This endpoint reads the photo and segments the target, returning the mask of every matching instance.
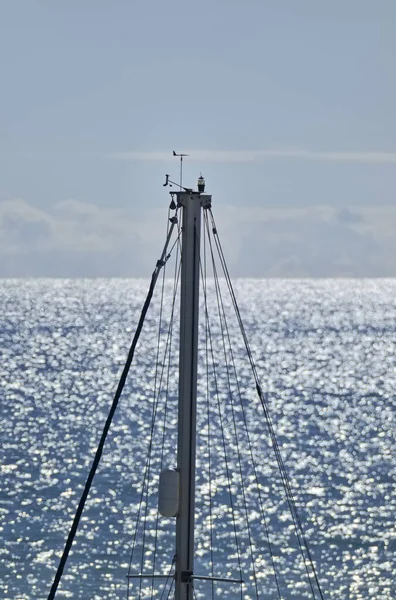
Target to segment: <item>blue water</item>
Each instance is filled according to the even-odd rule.
[[[396,328],[396,280],[237,280],[236,292],[262,384],[267,394],[274,423],[326,599],[365,599],[390,600],[395,598],[396,507],[395,482]],[[1,402],[0,491],[0,598],[23,600],[47,597],[63,545],[107,413],[147,289],[147,280],[4,280],[0,282],[0,398]],[[88,600],[126,598],[126,578],[150,431],[153,397],[159,298],[155,297],[130,375],[62,584],[58,597]],[[270,447],[264,419],[234,319],[230,320],[230,332],[235,341],[235,356],[267,520],[277,566],[282,599],[310,598]],[[208,465],[205,346],[201,339],[198,435],[197,573],[211,573],[209,543],[212,526],[215,561],[214,574],[239,577],[218,413],[213,400],[209,411],[213,437],[211,487],[214,496],[212,520],[208,518]],[[260,517],[240,408],[235,404],[245,476],[245,487],[261,598],[278,598]],[[223,415],[243,575],[246,582],[244,598],[255,598],[246,534],[242,532],[245,522],[230,408]],[[146,515],[148,552],[144,557],[144,569],[150,570],[156,517],[156,485],[161,444],[161,421],[164,411],[161,407],[155,429],[150,490]],[[177,366],[171,361],[164,463],[174,467]],[[174,551],[171,520],[162,520],[158,546],[157,572],[167,572]],[[227,377],[221,373],[221,331],[213,320],[212,327],[219,386],[227,386]],[[218,584],[215,597],[240,598],[237,586]],[[169,320],[171,283],[166,284],[164,330]],[[210,586],[196,583],[196,598],[210,598]],[[138,539],[132,571],[139,570],[141,558]],[[143,582],[141,597],[150,597],[150,583]],[[209,306],[216,307],[213,286],[209,286]],[[130,598],[138,597],[139,585],[130,588]],[[219,401],[225,406],[229,399],[222,391]],[[211,397],[217,396],[212,377]]]

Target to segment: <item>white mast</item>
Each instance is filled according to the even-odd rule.
[[[200,178],[198,184],[199,192],[185,191],[175,192],[178,206],[182,206],[183,212],[182,225],[181,292],[179,368],[178,446],[177,459],[177,468],[179,475],[179,498],[176,525],[175,600],[193,600],[194,546],[195,486],[197,376],[199,291],[201,210],[211,206],[211,196],[200,193],[204,191],[204,179]]]

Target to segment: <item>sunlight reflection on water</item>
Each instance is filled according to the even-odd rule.
[[[396,546],[394,476],[394,454],[396,361],[395,356],[396,280],[324,281],[238,280],[236,291],[264,390],[268,393],[275,427],[304,521],[326,598],[390,600],[396,596],[393,580]],[[1,538],[0,591],[3,598],[23,600],[46,597],[109,406],[147,288],[146,280],[4,280],[0,282],[1,314],[1,453],[0,526]],[[159,300],[154,301],[123,396],[58,597],[90,600],[124,598],[132,535],[149,435]],[[297,583],[299,566],[286,509],[268,446],[268,440],[240,339],[236,340],[236,358],[272,537],[280,572],[284,599],[310,598],[306,585]],[[217,497],[214,507],[215,552],[219,573],[236,568],[236,558],[231,556],[232,525],[227,509],[221,439],[213,441],[212,491]],[[197,572],[207,573],[209,534],[207,511],[208,479],[205,410],[199,415],[197,530]],[[264,598],[277,598],[264,545],[245,442],[242,452],[247,471],[247,493],[255,543],[259,549],[257,563]],[[173,551],[169,519],[158,542],[165,559],[156,570],[168,570]],[[175,427],[168,426],[165,456],[168,465],[174,461]],[[176,364],[171,367],[170,417],[176,406]],[[147,520],[149,530],[154,531],[156,491],[153,485]],[[226,598],[238,598],[236,590],[221,584],[217,595]],[[244,573],[249,569],[246,539],[241,537]],[[230,447],[234,485],[237,489],[235,447]],[[205,371],[201,363],[199,395],[205,397]],[[237,499],[235,509],[241,526],[244,519],[242,505]],[[205,598],[205,584],[196,585],[197,598]],[[159,463],[159,442],[153,462],[154,476]],[[166,302],[171,302],[171,284],[167,285]],[[213,325],[213,334],[219,344],[220,332]],[[210,421],[219,429],[214,409]],[[235,324],[231,323],[231,333],[236,335]],[[152,587],[145,581],[148,596]],[[252,596],[247,585],[246,598]]]

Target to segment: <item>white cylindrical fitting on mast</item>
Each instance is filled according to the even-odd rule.
[[[179,500],[179,474],[177,471],[169,469],[165,469],[160,473],[159,490],[159,497],[158,508],[161,515],[165,517],[177,517]]]
[[[205,181],[201,173],[199,178],[198,179],[198,191],[199,193],[203,193],[205,190]]]

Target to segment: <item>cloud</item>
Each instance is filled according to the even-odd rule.
[[[394,233],[396,226],[396,207],[346,207],[341,210],[326,206],[320,206],[290,209],[270,209],[257,206],[245,207],[242,213],[237,207],[217,205],[214,212],[222,242],[232,276],[281,277],[396,276],[396,239]],[[22,200],[0,202],[0,277],[51,276],[67,277],[88,276],[149,277],[162,249],[161,245],[165,239],[166,215],[153,212],[142,219],[127,210],[104,208],[74,200],[66,200],[49,209],[39,209]]]
[[[335,218],[323,219],[317,213],[293,218],[276,219],[248,224],[245,230],[236,268],[241,269],[243,255],[253,257],[245,270],[252,276],[259,276],[263,271],[268,276],[291,276],[298,277],[305,276],[314,277],[365,276],[386,275],[381,247],[371,234],[358,231]]]
[[[328,206],[319,206],[296,209],[266,209],[255,207],[244,209],[242,216],[236,209],[223,207],[223,215],[217,217],[219,233],[224,239],[224,248],[230,262],[230,270],[236,276],[273,277],[392,277],[396,276],[396,239],[394,235],[396,224],[396,208],[390,207],[344,209],[340,211]]]
[[[396,165],[396,152],[366,151],[313,151],[296,148],[285,148],[283,149],[249,150],[188,150],[184,151],[189,155],[189,161],[194,161],[214,163],[241,163],[262,162],[271,159],[294,159],[314,161],[369,164]],[[171,158],[170,151],[133,151],[129,152],[118,152],[109,154],[107,157],[118,160],[168,162]]]
[[[21,200],[15,200],[11,201],[6,201],[0,204],[0,247],[5,251],[9,253],[22,253],[33,245],[43,247],[51,234],[51,228],[52,224],[50,216]]]
[[[133,216],[125,211],[109,210],[73,200],[68,200],[58,204],[50,210],[40,210],[21,200],[13,200],[0,203],[0,277],[47,276],[73,277],[78,276],[146,276],[154,261],[154,256],[150,255],[151,246],[146,240],[144,226],[140,229],[139,224]]]
[[[347,208],[345,208],[340,210],[337,214],[337,218],[340,222],[349,223],[356,223],[361,221],[362,219],[361,215]]]

